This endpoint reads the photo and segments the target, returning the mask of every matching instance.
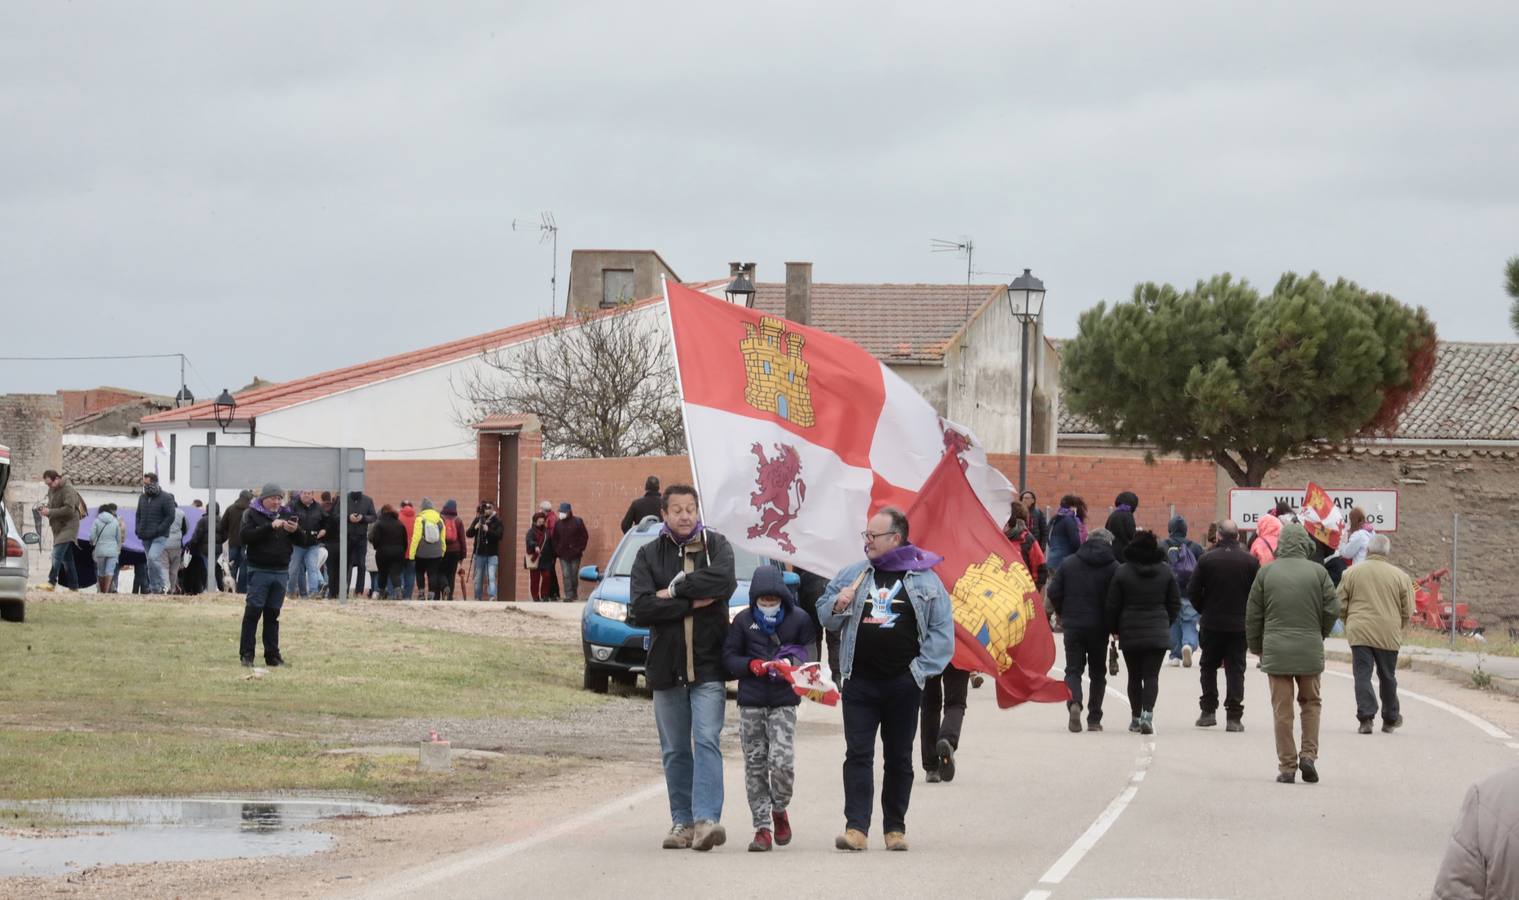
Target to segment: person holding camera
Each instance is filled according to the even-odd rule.
[[[290,561],[295,548],[311,548],[319,541],[315,534],[302,527],[297,513],[288,507],[280,507],[283,493],[277,484],[264,484],[256,502],[252,503],[244,514],[240,530],[248,573],[248,583],[239,649],[241,664],[247,668],[253,665],[258,622],[263,621],[263,643],[265,664],[272,667],[285,664],[279,648],[279,616],[285,595]]]
[[[492,503],[488,501],[482,501],[477,507],[477,513],[465,534],[472,542],[474,586],[476,599],[494,601],[497,597],[497,575],[499,563],[500,545],[504,532],[504,527]]]

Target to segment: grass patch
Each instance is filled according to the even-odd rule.
[[[542,760],[462,761],[449,776],[417,773],[413,757],[326,756],[353,727],[380,720],[430,717],[464,719],[550,717],[599,701],[579,688],[581,659],[563,644],[517,641],[416,628],[345,615],[314,601],[287,603],[281,618],[281,646],[293,665],[250,681],[236,659],[242,603],[234,599],[141,601],[48,600],[28,603],[28,622],[0,628],[0,759],[5,760],[0,799],[180,794],[223,791],[346,790],[403,802],[498,788],[518,778],[529,764],[542,774]]]
[[[1503,657],[1519,657],[1519,643],[1509,639],[1497,637],[1479,639],[1457,635],[1454,650]],[[1402,639],[1405,644],[1437,649],[1452,649],[1450,635],[1418,628],[1405,628]]]

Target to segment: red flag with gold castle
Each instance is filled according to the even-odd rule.
[[[1338,549],[1344,526],[1344,516],[1323,488],[1310,481],[1305,492],[1301,515],[1302,523],[1311,536],[1332,549]]]
[[[984,672],[995,677],[998,705],[1004,709],[1025,702],[1069,702],[1071,693],[1064,683],[1047,675],[1056,658],[1053,636],[1035,581],[1020,560],[1018,552],[980,503],[956,457],[946,456],[927,479],[908,513],[913,543],[944,557],[935,570],[951,595],[955,625],[956,650],[951,664],[963,670]]]

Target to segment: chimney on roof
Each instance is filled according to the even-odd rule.
[[[785,318],[798,324],[810,324],[812,269],[812,262],[786,262],[785,304]]]

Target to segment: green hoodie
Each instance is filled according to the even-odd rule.
[[[1324,567],[1312,561],[1312,540],[1301,525],[1289,524],[1282,528],[1275,562],[1261,568],[1250,590],[1246,614],[1246,637],[1249,650],[1261,656],[1261,670],[1271,675],[1306,675],[1322,673],[1324,667],[1323,639],[1329,635],[1341,610],[1335,589]]]

